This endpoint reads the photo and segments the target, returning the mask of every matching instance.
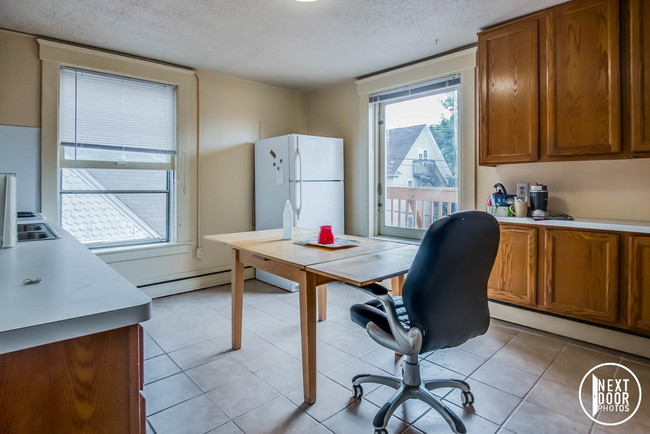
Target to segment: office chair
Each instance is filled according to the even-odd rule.
[[[375,416],[373,423],[377,434],[387,433],[385,427],[396,408],[408,399],[418,399],[428,404],[441,414],[455,433],[466,433],[462,420],[429,391],[434,389],[451,387],[460,389],[463,406],[475,402],[469,384],[463,380],[445,379],[420,379],[419,354],[439,349],[455,347],[486,332],[490,320],[487,296],[487,282],[496,256],[500,236],[498,223],[493,216],[481,211],[460,211],[434,222],[426,232],[404,284],[402,296],[390,296],[386,288],[376,283],[357,288],[376,298],[364,304],[355,304],[349,309],[352,321],[365,328],[372,339],[384,347],[406,356],[402,369],[402,378],[367,374],[356,375],[352,380],[355,397],[363,396],[362,383],[379,383],[397,390]]]

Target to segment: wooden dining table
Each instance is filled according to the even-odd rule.
[[[401,287],[419,246],[390,241],[346,235],[336,235],[336,237],[356,241],[353,246],[336,249],[297,244],[295,241],[316,236],[318,232],[295,228],[293,240],[282,240],[282,229],[244,232],[204,236],[206,240],[224,244],[232,248],[231,294],[232,300],[232,349],[236,350],[242,346],[242,321],[244,278],[244,267],[248,265],[277,275],[299,283],[299,298],[304,402],[312,405],[316,400],[316,380],[317,376],[316,357],[317,340],[316,335],[317,313],[316,309],[318,300],[318,319],[325,320],[326,314],[327,284],[336,281],[362,286],[391,278],[393,295],[401,293]]]

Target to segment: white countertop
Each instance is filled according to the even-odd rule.
[[[495,217],[501,223],[509,223],[571,228],[582,229],[588,229],[637,233],[650,234],[650,222],[629,221],[619,220],[593,219],[587,219],[577,218],[574,220],[537,220],[527,217],[523,218],[513,217]]]
[[[51,223],[46,223],[61,236],[61,239],[20,242],[14,248],[0,249],[0,354],[135,324],[148,320],[151,316],[151,298],[138,289],[70,235]],[[41,284],[23,285],[23,279],[41,279]],[[35,222],[43,220],[29,219],[18,222]]]

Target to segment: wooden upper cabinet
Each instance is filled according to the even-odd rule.
[[[587,320],[616,324],[618,309],[618,246],[619,238],[618,234],[568,230],[546,229],[544,239],[543,292],[543,306],[557,313]]]
[[[628,274],[627,326],[637,331],[648,333],[650,332],[650,237],[631,236],[629,240],[628,251],[628,262],[627,266]]]
[[[478,59],[479,70],[480,164],[488,164],[537,161],[538,157],[539,143],[539,91],[540,41],[545,39],[544,14],[537,14],[520,21],[488,31],[479,34]],[[545,65],[545,59],[541,58],[541,64]]]
[[[598,154],[618,153],[621,149],[620,99],[619,12],[619,0],[582,0],[567,3],[551,9],[551,29],[547,39],[548,81],[548,94],[547,131],[542,131],[542,157],[583,156]]]
[[[533,227],[500,225],[501,236],[497,256],[488,283],[488,297],[492,299],[516,304],[534,306],[536,302],[537,266],[537,229]]]
[[[630,110],[625,113],[629,116],[630,128],[630,137],[625,139],[630,141],[630,151],[635,152],[650,152],[650,3],[646,0],[630,0],[625,4],[629,7],[624,11],[624,34],[626,50],[624,66],[626,70],[624,93],[625,108]]]

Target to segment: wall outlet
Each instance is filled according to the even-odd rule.
[[[200,247],[199,246],[196,250],[196,258],[198,259],[202,258],[203,253],[203,249]]]
[[[516,194],[518,199],[521,199],[527,202],[529,201],[529,183],[525,182],[518,182],[517,185],[517,190]]]

